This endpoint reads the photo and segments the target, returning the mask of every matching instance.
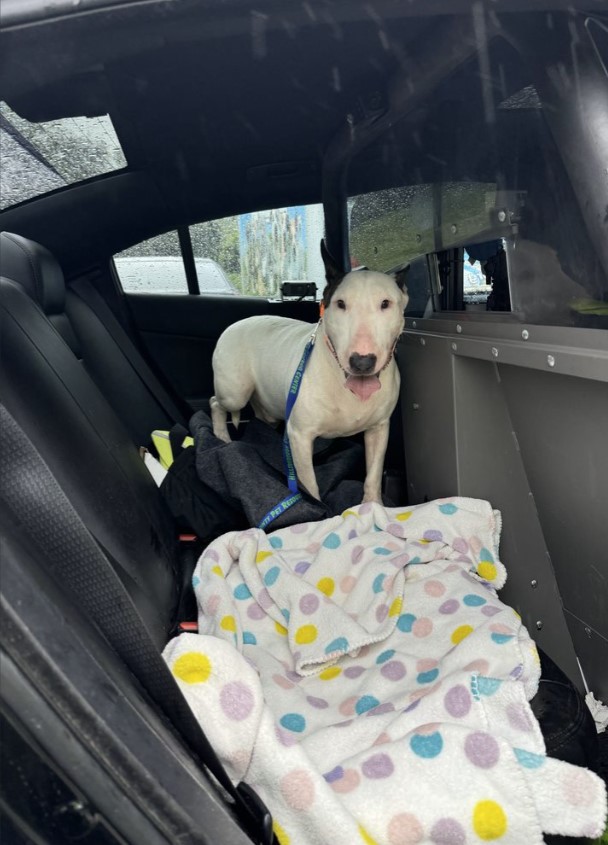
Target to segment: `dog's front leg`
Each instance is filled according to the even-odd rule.
[[[364,493],[363,502],[377,502],[382,503],[381,490],[381,484],[383,468],[389,433],[389,422],[388,420],[365,431],[364,437],[366,460],[366,477],[364,485]]]
[[[288,434],[294,465],[298,480],[311,496],[320,500],[320,496],[313,465],[313,444],[314,438],[309,435],[297,430],[293,430],[288,425]]]

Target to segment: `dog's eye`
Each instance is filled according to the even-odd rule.
[[[346,305],[344,301],[345,300],[340,299],[336,301],[336,304],[339,309],[344,310],[346,309]]]
[[[386,299],[384,299],[381,303],[381,309],[384,310],[385,310],[390,307],[390,300]]]

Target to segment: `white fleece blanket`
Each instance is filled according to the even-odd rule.
[[[540,680],[537,650],[517,614],[496,597],[507,576],[498,558],[500,515],[485,501],[452,497],[403,510],[363,504],[327,521],[293,526],[268,535],[257,529],[226,534],[207,547],[196,566],[194,584],[199,604],[199,635],[184,634],[168,643],[164,655],[193,710],[235,782],[244,779],[257,790],[272,812],[280,845],[326,845],[434,843],[448,845],[494,841],[509,845],[541,845],[544,832],[594,837],[603,831],[606,815],[605,784],[589,771],[546,757],[542,733],[528,703]]]

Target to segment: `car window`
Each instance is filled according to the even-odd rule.
[[[123,290],[127,293],[151,293],[188,294],[188,287],[184,264],[176,231],[171,231],[162,235],[146,240],[114,256],[114,265]]]
[[[0,102],[0,208],[5,208],[71,184],[123,168],[127,163],[109,115],[94,117],[73,117],[50,121],[33,123],[19,116],[4,102]]]

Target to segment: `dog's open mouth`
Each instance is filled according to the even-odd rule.
[[[379,374],[358,376],[345,373],[346,377],[345,386],[362,401],[366,401],[370,396],[381,388],[381,384]]]

